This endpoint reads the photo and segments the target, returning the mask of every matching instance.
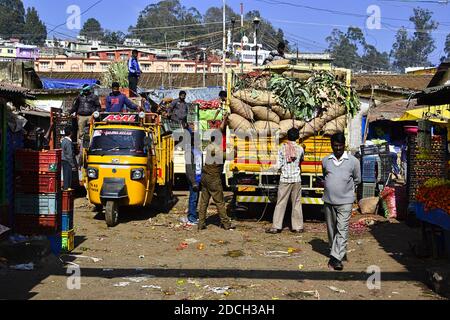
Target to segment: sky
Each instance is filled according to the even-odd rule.
[[[409,0],[263,0],[226,0],[226,4],[233,8],[235,12],[240,12],[240,3],[244,3],[244,12],[252,10],[259,10],[263,18],[268,19],[276,28],[282,28],[291,44],[298,45],[300,52],[323,52],[327,47],[326,38],[335,27],[344,31],[350,26],[360,27],[365,34],[366,40],[380,51],[390,51],[398,29],[403,26],[407,28],[411,36],[413,32],[413,25],[408,19],[412,14],[415,7],[427,8],[433,12],[433,18],[440,24],[438,29],[433,32],[433,37],[437,48],[430,56],[430,60],[436,65],[444,54],[444,45],[446,36],[450,33],[450,2],[446,4],[431,0],[421,0],[417,1]],[[69,16],[66,12],[69,6],[78,5],[83,13],[81,17],[81,25],[89,18],[95,18],[101,22],[103,28],[113,30],[127,31],[129,26],[135,25],[140,12],[148,5],[159,2],[150,0],[40,0],[23,0],[25,7],[33,6],[38,10],[40,17],[47,25],[48,31],[56,27],[57,37],[61,38],[76,37],[78,30],[69,30],[65,22]],[[182,5],[189,8],[195,6],[203,15],[209,7],[214,6],[218,7],[222,6],[223,0],[181,0]],[[372,8],[379,9],[381,26],[373,23],[367,24],[368,16],[374,12]],[[370,18],[368,22],[379,21]],[[370,7],[370,14],[366,13]]]

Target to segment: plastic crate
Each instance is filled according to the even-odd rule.
[[[365,198],[375,197],[376,195],[377,184],[375,183],[363,183],[362,186],[362,196],[363,200]]]
[[[377,170],[377,164],[379,157],[374,155],[369,155],[371,156],[364,156],[362,160],[362,181],[364,182],[373,183],[377,181],[377,173],[376,168]]]
[[[65,212],[73,211],[74,207],[74,190],[65,190],[67,191],[62,191],[62,211]]]
[[[75,242],[75,234],[74,230],[71,230],[67,232],[62,232],[62,242],[61,251],[64,252],[70,252],[74,250]]]
[[[55,193],[53,194],[16,194],[15,201],[15,210],[16,214],[31,215],[60,215],[61,211],[61,199],[60,194]]]
[[[60,222],[61,216],[50,216],[28,215],[14,215],[14,232],[18,234],[29,236],[36,235],[52,235],[60,231],[61,220]]]
[[[63,210],[62,217],[62,228],[61,228],[63,232],[67,232],[73,229],[74,225],[74,215],[73,211],[68,212],[64,212]]]
[[[57,256],[61,253],[62,245],[62,234],[60,231],[59,233],[55,233],[57,234],[47,236],[47,238],[50,242],[50,246],[51,250],[52,253]]]
[[[59,149],[46,152],[41,152],[29,150],[20,150],[16,151],[16,155],[15,170],[18,171],[36,172],[59,173],[61,170],[61,164],[62,150]]]
[[[61,178],[60,173],[49,173],[27,172],[22,172],[17,174],[15,178],[15,189],[17,193],[29,193],[33,194],[42,193],[56,193],[60,191],[61,187]]]

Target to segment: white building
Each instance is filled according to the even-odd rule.
[[[143,43],[142,43],[140,39],[128,38],[127,37],[124,41],[123,45],[133,47],[142,47],[147,46]]]
[[[242,42],[233,42],[232,46],[234,55],[240,60],[241,60],[245,63],[251,63],[256,64],[256,49],[258,46],[258,65],[262,65],[264,61],[269,55],[271,51],[264,50],[262,44],[256,44],[256,37],[254,37],[253,43],[250,43],[248,37],[244,36],[242,39]]]

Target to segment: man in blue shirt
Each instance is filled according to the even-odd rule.
[[[138,51],[133,49],[131,58],[128,62],[128,66],[129,76],[128,75],[130,93],[130,97],[136,97],[137,95],[137,90],[139,78],[141,74],[141,69],[138,60]]]
[[[120,84],[116,82],[115,81],[112,85],[112,93],[107,97],[106,102],[106,112],[122,112],[124,108],[125,105],[127,109],[137,110],[138,106],[132,103],[125,95],[120,92]]]

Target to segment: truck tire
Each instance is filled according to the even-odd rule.
[[[109,201],[106,203],[105,210],[105,220],[108,227],[113,227],[117,226],[118,222],[119,208],[118,203],[115,201]]]

